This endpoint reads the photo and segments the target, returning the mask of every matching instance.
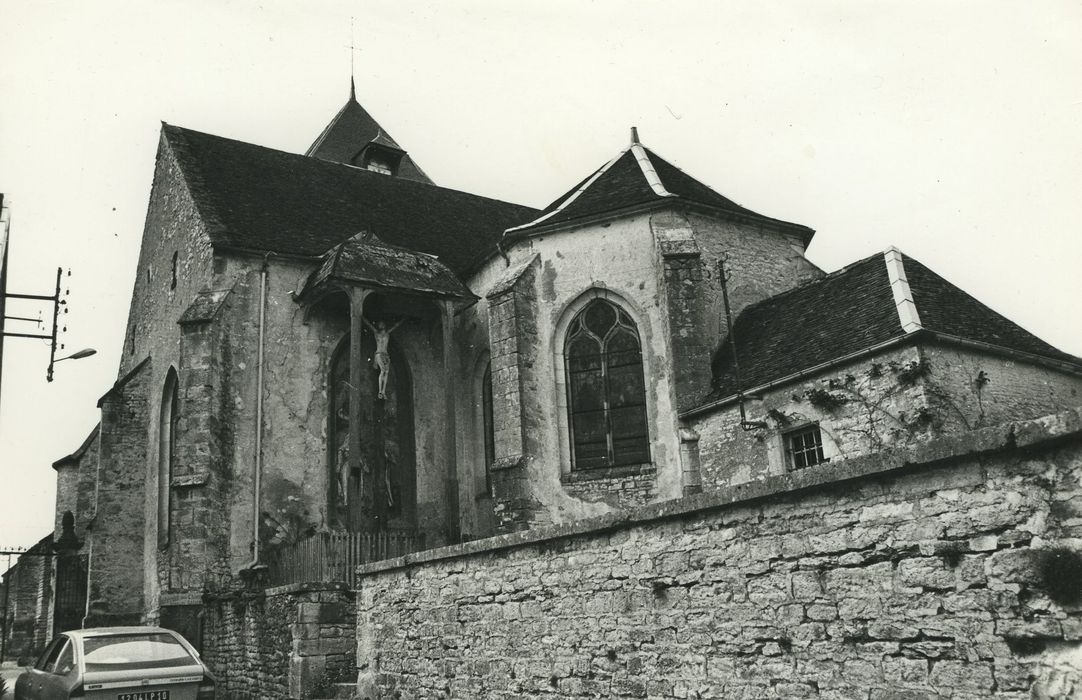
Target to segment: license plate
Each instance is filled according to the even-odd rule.
[[[144,691],[129,693],[122,693],[117,696],[117,700],[169,700],[169,690],[156,690],[152,691]]]

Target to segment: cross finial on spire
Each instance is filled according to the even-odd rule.
[[[635,145],[640,143],[638,134],[637,127],[633,126],[631,128],[631,145]]]
[[[354,16],[351,16],[351,42],[349,47],[350,49],[350,99],[356,102],[355,77],[355,43],[354,20]]]

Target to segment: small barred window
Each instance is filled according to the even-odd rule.
[[[785,442],[788,462],[791,469],[799,469],[827,462],[828,460],[824,457],[821,432],[818,425],[813,425],[785,434]]]

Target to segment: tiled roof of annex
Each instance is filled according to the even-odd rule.
[[[823,277],[745,307],[734,320],[733,331],[737,355],[734,364],[733,343],[725,341],[713,361],[713,389],[702,403],[707,404],[804,372],[915,333],[932,333],[945,340],[963,340],[1072,365],[1082,370],[1082,359],[1060,351],[995,311],[912,258],[892,248],[885,252],[870,256]]]

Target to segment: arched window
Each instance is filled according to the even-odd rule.
[[[157,505],[158,535],[158,546],[163,549],[170,544],[171,485],[172,469],[175,454],[177,421],[179,416],[177,389],[177,373],[171,367],[166,378],[160,411],[159,426],[158,469],[158,501]]]
[[[564,353],[566,364],[568,395],[568,412],[572,446],[573,466],[576,470],[645,463],[650,460],[643,366],[640,341],[635,324],[625,311],[603,298],[594,298],[576,315],[568,327]]]

